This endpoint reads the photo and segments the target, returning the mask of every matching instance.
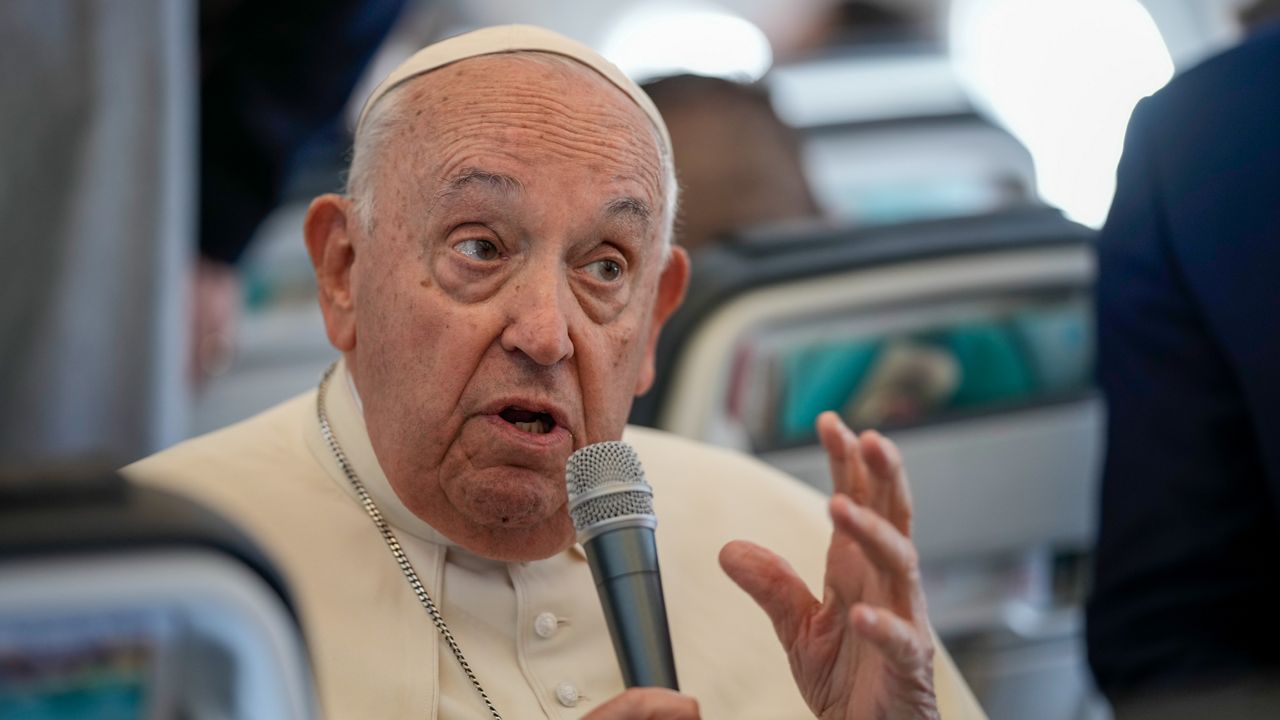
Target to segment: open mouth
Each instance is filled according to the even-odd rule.
[[[549,413],[540,412],[512,406],[508,406],[499,413],[500,417],[520,430],[531,433],[540,434],[546,434],[556,427],[555,421]]]

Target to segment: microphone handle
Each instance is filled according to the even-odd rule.
[[[649,527],[625,527],[606,532],[586,542],[584,546],[626,687],[663,687],[678,691],[678,686],[653,533]]]

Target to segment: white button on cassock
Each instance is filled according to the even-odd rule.
[[[556,697],[559,703],[565,707],[574,707],[578,702],[580,697],[576,686],[570,682],[564,681],[559,684],[555,690]]]
[[[553,613],[547,612],[543,612],[536,617],[534,623],[534,630],[537,635],[542,638],[550,638],[557,631],[559,622],[557,617]]]

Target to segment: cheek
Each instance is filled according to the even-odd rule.
[[[444,294],[459,304],[468,305],[482,302],[491,298],[499,292],[510,273],[510,268],[506,267],[483,271],[477,268],[469,267],[459,259],[450,255],[454,251],[449,248],[442,248],[431,253],[429,278],[422,280],[423,284],[435,286]]]
[[[489,344],[483,319],[456,307],[446,301],[431,302],[421,298],[408,299],[404,302],[387,310],[374,322],[380,331],[370,339],[368,352],[379,359],[375,362],[386,374],[385,380],[399,379],[428,386],[431,392],[453,403]]]
[[[631,321],[595,329],[581,340],[578,353],[578,366],[587,426],[587,443],[618,439],[625,425],[632,401],[638,376],[644,360],[643,323]]]
[[[359,307],[357,351],[361,374],[369,378],[370,397],[366,399],[366,414],[377,413],[380,423],[370,416],[369,423],[381,425],[380,430],[396,438],[398,447],[420,447],[434,439],[448,437],[448,430],[457,424],[456,411],[465,388],[492,339],[491,323],[473,309],[456,303],[435,288],[420,268],[389,271],[379,286],[376,300]],[[439,461],[439,447],[414,461],[414,465]]]
[[[425,252],[415,243],[402,239],[380,253],[382,257],[399,259],[371,269],[365,279],[366,288],[372,296],[372,302],[362,302],[359,308],[366,336],[367,353],[380,357],[387,368],[414,371],[436,371],[448,365],[465,365],[466,336],[481,330],[481,325],[472,318],[466,317],[468,309],[464,303],[459,303],[441,279],[434,253]]]
[[[615,287],[603,286],[586,278],[586,270],[572,270],[577,275],[570,278],[576,301],[584,316],[597,325],[607,328],[619,323],[628,306],[631,297],[634,293],[634,286],[625,283]]]

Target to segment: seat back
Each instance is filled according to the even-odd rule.
[[[253,543],[226,521],[192,501],[156,489],[133,486],[111,472],[52,476],[44,472],[0,479],[0,718],[170,718],[249,720],[305,720],[317,716],[309,662],[295,612],[283,580]]]
[[[1093,333],[1091,328],[1092,232],[1047,209],[1023,209],[990,215],[853,230],[819,229],[738,237],[696,257],[688,299],[664,332],[657,355],[659,384],[634,407],[633,421],[748,452],[820,488],[829,489],[826,459],[812,431],[814,418],[824,410],[837,410],[856,428],[877,427],[889,433],[902,449],[910,471],[917,512],[916,541],[925,560],[944,560],[1045,546],[1088,546],[1100,413],[1092,382]]]

